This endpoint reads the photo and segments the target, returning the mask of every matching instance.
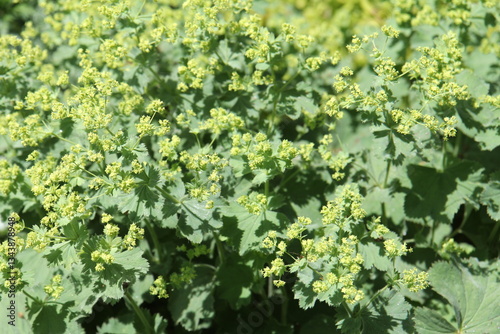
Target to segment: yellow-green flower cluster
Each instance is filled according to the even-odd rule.
[[[428,277],[428,272],[422,272],[418,273],[416,268],[409,270],[404,270],[402,274],[401,283],[408,288],[411,292],[417,292],[426,288],[429,286]]]
[[[176,135],[174,135],[170,138],[166,138],[160,141],[159,144],[159,151],[163,159],[169,160],[173,160],[177,159],[178,156],[177,151],[177,147],[180,145],[181,141],[180,137]]]
[[[269,231],[267,236],[262,242],[262,247],[265,248],[269,249],[273,249],[276,247],[277,243],[277,232],[273,230]]]
[[[224,131],[229,131],[242,128],[244,126],[244,122],[242,118],[227,110],[223,108],[214,108],[210,110],[210,118],[204,121],[200,126],[200,130],[207,130],[217,136],[221,134],[223,130]]]
[[[62,276],[58,274],[58,275],[53,276],[51,281],[52,281],[50,285],[46,285],[44,288],[45,293],[47,294],[54,299],[58,299],[61,295],[65,288],[61,285],[62,281]]]
[[[10,114],[1,116],[0,121],[1,128],[0,133],[4,135],[8,134],[12,141],[16,141],[20,140],[23,146],[30,146],[34,147],[39,145],[49,134],[42,126],[40,115],[34,114],[27,116],[22,122],[18,119],[22,117],[18,111]],[[25,107],[21,103],[17,103],[16,108],[21,109]]]
[[[198,244],[193,245],[193,247],[188,249],[185,244],[182,245],[176,248],[180,251],[186,252],[187,256],[190,261],[195,258],[203,255],[207,255],[210,254],[210,250],[207,246],[202,244],[198,245]]]
[[[23,68],[27,68],[29,64],[35,67],[41,67],[48,54],[47,50],[42,49],[40,46],[34,44],[33,40],[27,34],[22,38],[12,35],[2,35],[0,38],[0,58],[4,61],[4,66],[16,68],[13,72],[19,73]]]
[[[104,227],[103,233],[108,237],[112,239],[118,236],[120,229],[117,225],[109,223],[107,223]]]
[[[228,165],[227,160],[222,158],[216,153],[209,154],[199,153],[190,154],[188,151],[182,151],[180,155],[179,161],[184,164],[187,169],[193,174],[194,180],[188,185],[190,196],[201,202],[206,200],[213,195],[217,195],[220,191],[220,183],[222,179],[221,171]]]
[[[271,266],[265,267],[262,271],[261,269],[261,274],[265,277],[270,277],[271,275],[280,276],[285,272],[286,268],[285,264],[282,258],[277,258],[271,262]]]
[[[436,47],[420,47],[416,49],[423,54],[419,59],[406,63],[401,70],[408,73],[412,78],[420,78],[426,95],[428,99],[436,101],[439,105],[450,106],[456,105],[456,100],[465,100],[469,98],[468,87],[455,82],[455,75],[459,73],[463,70],[462,61],[462,49],[455,33],[451,31],[442,36],[440,40],[436,42]]]
[[[333,149],[331,144],[333,143],[333,135],[329,134],[323,137],[320,141],[320,145],[318,147],[318,151],[325,162],[328,163],[329,168],[333,170],[332,177],[333,179],[338,181],[344,178],[345,174],[343,171],[351,160],[345,152],[341,151],[336,155],[333,154]]]
[[[292,166],[292,160],[299,156],[300,150],[296,147],[294,147],[293,143],[285,139],[273,144],[264,133],[259,132],[254,137],[250,133],[240,134],[234,134],[232,137],[232,147],[230,151],[231,155],[236,156],[245,156],[248,160],[248,165],[251,170],[262,169],[267,169],[270,171],[275,168],[278,168],[281,172]]]
[[[466,253],[466,254],[470,252],[473,248],[472,246],[463,244],[459,244],[452,238],[449,239],[442,243],[441,248],[439,252],[441,256],[448,259],[450,256],[455,255],[460,255]]]
[[[6,159],[0,159],[0,194],[4,195],[8,195],[13,189],[14,184],[17,177],[20,173],[20,168],[16,165],[11,165]]]
[[[168,298],[169,296],[167,290],[167,283],[163,277],[164,276],[160,276],[154,281],[152,286],[150,286],[149,290],[152,295],[158,296],[158,298]]]
[[[180,272],[181,273],[174,273],[170,276],[170,280],[171,284],[175,287],[179,287],[183,285],[183,284],[190,283],[196,276],[196,272],[192,264],[187,264],[183,266],[182,265]]]
[[[2,242],[0,245],[0,254],[4,255],[5,259],[11,257],[16,254],[23,249],[24,249],[25,245],[25,240],[17,235],[15,235],[15,236]]]
[[[296,222],[292,224],[287,228],[287,232],[286,234],[288,239],[301,239],[302,237],[302,233],[307,230],[307,226],[311,224],[312,223],[311,219],[306,217],[301,216],[299,217],[298,217]]]
[[[408,248],[406,244],[394,239],[389,239],[384,241],[384,246],[387,256],[391,258],[399,257],[405,255],[409,252],[412,252],[412,248]]]
[[[96,263],[95,268],[95,270],[99,272],[105,270],[105,268],[104,264],[112,264],[115,260],[114,256],[112,255],[107,251],[102,251],[96,250],[91,253],[91,260]]]
[[[203,88],[203,80],[209,75],[214,73],[214,69],[217,64],[217,58],[212,58],[200,57],[198,58],[193,58],[188,61],[186,65],[183,65],[178,68],[178,73],[181,80],[177,87],[181,92],[186,92],[189,88],[198,89]]]
[[[326,206],[323,206],[321,213],[323,216],[323,224],[326,225],[334,224],[338,226],[342,229],[351,223],[356,222],[364,218],[366,214],[366,212],[361,206],[362,197],[358,191],[357,186],[350,184],[341,187],[337,197],[333,200],[328,202]]]
[[[5,271],[8,270],[9,277],[16,277],[16,279],[14,280],[6,279],[3,285],[6,289],[9,289],[13,282],[17,289],[23,284],[22,275],[22,271],[18,268],[14,268],[14,270],[10,270],[8,266],[3,271],[5,275]]]
[[[241,196],[237,199],[237,203],[243,206],[248,212],[253,214],[258,215],[265,211],[267,207],[268,203],[268,198],[263,194],[257,193],[252,191],[249,195],[245,195]]]
[[[123,248],[130,250],[134,248],[136,246],[137,240],[142,240],[144,237],[144,229],[143,229],[139,227],[134,223],[130,225],[128,233],[124,236],[123,241]]]
[[[340,107],[338,99],[334,96],[331,96],[322,107],[322,109],[327,115],[336,119],[341,119],[344,114],[341,110],[340,112]]]
[[[324,108],[329,115],[337,116],[341,114],[343,109],[355,109],[362,112],[375,113],[388,127],[392,127],[398,132],[404,135],[409,135],[415,125],[421,125],[426,127],[433,133],[441,133],[445,140],[454,136],[456,132],[455,128],[456,120],[455,116],[440,118],[436,108],[431,107],[434,103],[441,107],[452,107],[456,105],[458,100],[470,100],[469,87],[456,82],[456,75],[463,71],[462,58],[462,49],[455,33],[451,31],[435,40],[435,47],[419,47],[415,49],[423,55],[418,58],[411,59],[400,65],[393,59],[385,55],[386,50],[380,50],[375,43],[376,33],[362,38],[354,36],[351,44],[346,47],[351,52],[359,52],[371,39],[374,46],[370,55],[373,59],[373,70],[384,82],[403,81],[408,77],[412,82],[412,86],[417,88],[425,102],[415,108],[409,107],[401,108],[389,100],[390,86],[377,87],[368,91],[363,91],[357,83],[353,83],[351,78],[352,72],[347,68],[342,68],[334,78],[333,86],[338,95],[329,99]],[[396,38],[399,32],[390,26],[383,26],[382,31],[390,38]]]
[[[363,199],[356,186],[347,184],[337,191],[336,198],[323,207],[321,212],[323,216],[323,225],[317,233],[310,235],[310,230],[317,230],[317,227],[313,227],[311,219],[304,217],[300,217],[286,229],[286,242],[279,240],[277,231],[270,231],[262,243],[262,247],[270,250],[278,256],[267,266],[261,272],[264,277],[281,276],[287,269],[291,272],[297,272],[303,270],[312,270],[315,279],[310,283],[313,291],[318,295],[318,299],[324,298],[335,291],[340,291],[345,301],[350,304],[360,302],[365,296],[363,290],[356,284],[363,270],[371,270],[372,264],[366,264],[360,248],[365,247],[365,241],[361,244],[361,240],[387,238],[392,234],[388,228],[380,223],[381,217],[374,218],[362,228],[358,229],[353,223],[360,222],[366,216],[366,212],[360,207]],[[426,273],[417,274],[414,270],[397,273],[398,280],[390,284],[400,283],[415,292],[426,287]],[[392,259],[403,256],[412,250],[395,238],[385,239],[384,245],[387,258]],[[302,249],[299,254],[288,251],[288,242],[298,238]],[[288,256],[294,261],[286,266],[283,256]],[[279,287],[284,284],[279,279],[272,282]]]
[[[360,254],[356,252],[356,246],[359,242],[358,238],[354,235],[352,235],[347,238],[342,238],[342,243],[339,247],[339,261],[343,267],[348,269],[350,273],[354,274],[358,273],[361,269],[360,265],[365,261]]]

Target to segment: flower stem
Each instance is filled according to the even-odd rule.
[[[129,292],[125,289],[125,299],[128,304],[132,307],[135,313],[141,321],[144,327],[145,333],[146,334],[152,334],[154,333],[154,329],[152,328],[143,311],[137,304],[133,299]]]

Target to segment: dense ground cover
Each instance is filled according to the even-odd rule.
[[[0,3],[0,212],[3,230],[0,259],[2,328],[13,333],[435,333],[493,333],[500,331],[499,264],[500,214],[499,5],[496,1],[436,0],[390,1],[278,0],[39,1]]]

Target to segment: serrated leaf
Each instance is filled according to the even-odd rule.
[[[50,264],[59,264],[63,265],[66,269],[70,268],[72,264],[77,262],[79,259],[77,252],[74,245],[70,241],[66,241],[52,246],[47,249],[47,253],[45,257]]]
[[[318,295],[313,291],[312,287],[312,283],[314,279],[314,273],[312,269],[307,267],[297,273],[297,277],[298,279],[294,285],[293,289],[294,293],[294,298],[298,300],[300,308],[307,309],[313,307],[318,299]]]
[[[232,239],[232,242],[236,244],[239,249],[240,256],[251,250],[260,250],[262,242],[270,230],[280,230],[284,225],[287,219],[283,214],[272,211],[265,211],[257,215],[250,213],[244,208],[238,205],[231,204],[231,205],[223,209],[223,215],[230,219],[225,220],[223,231],[224,234]]]
[[[489,85],[472,71],[470,70],[465,70],[456,75],[457,83],[461,85],[467,85],[469,91],[474,98],[478,98],[482,96],[487,95],[489,90]]]
[[[482,150],[491,151],[500,145],[500,122],[499,109],[491,104],[483,103],[478,109],[469,105],[463,104],[458,109],[460,118],[457,127],[465,134],[479,143]]]
[[[182,234],[187,238],[194,243],[201,243],[204,237],[209,234],[215,229],[220,228],[222,224],[219,220],[214,217],[214,209],[206,209],[206,202],[199,202],[195,199],[181,202],[181,218],[178,222],[177,226]]]
[[[498,280],[500,267],[498,261],[491,263],[482,262],[472,259],[468,263],[454,262],[456,263],[441,262],[435,263],[429,271],[429,280],[434,290],[445,298],[454,307],[456,324],[453,325],[454,329],[453,333],[496,333],[500,328],[500,300],[498,296],[500,285]],[[446,325],[440,320],[438,325],[429,329],[425,316],[429,313],[420,311],[415,318],[418,330],[422,333],[447,333],[439,330]],[[435,320],[441,318],[434,315]]]
[[[408,166],[408,174],[412,184],[411,191],[406,195],[404,208],[407,218],[414,221],[424,223],[424,222],[443,221],[450,223],[460,206],[465,203],[473,204],[478,202],[477,198],[482,189],[483,184],[480,182],[482,177],[482,169],[472,162],[464,161],[447,168],[444,172],[440,172],[432,168],[422,166],[412,165]]]
[[[133,318],[129,316],[123,316],[119,318],[112,317],[108,319],[105,323],[98,327],[98,334],[124,333],[131,333],[135,332],[133,322]]]
[[[363,243],[358,244],[358,252],[362,255],[364,260],[363,265],[366,269],[371,269],[373,266],[379,270],[386,271],[392,268],[392,263],[390,259],[386,256],[382,241],[381,243],[368,242],[367,244]]]
[[[384,126],[379,126],[377,127],[372,127],[373,134],[375,139],[373,144],[384,148],[384,153],[389,157],[395,161],[403,160],[407,156],[414,155],[414,148],[415,144],[411,136],[407,135],[403,135],[391,130]]]
[[[229,302],[229,303],[233,309],[239,309],[240,307],[249,303],[251,296],[251,290],[253,279],[253,272],[251,268],[246,265],[232,261],[231,263],[226,263],[220,267],[217,273],[218,287],[217,286],[218,295],[221,298]]]
[[[104,265],[105,269],[100,272],[95,272],[95,267],[96,263],[91,259],[91,251],[101,248],[99,242],[104,240],[94,237],[88,240],[87,244],[83,247],[86,251],[80,255],[81,261],[83,265],[83,272],[90,276],[86,278],[88,282],[87,284],[93,283],[95,293],[100,292],[105,297],[115,300],[122,298],[124,294],[122,283],[131,283],[135,282],[138,276],[146,273],[149,267],[149,263],[142,256],[143,251],[137,247],[130,250],[120,251],[116,249],[111,249],[110,253],[114,259],[113,263]]]
[[[411,305],[405,301],[404,295],[394,290],[385,290],[363,311],[361,316],[363,325],[362,333],[366,334],[377,333],[385,333],[389,334],[394,333],[399,333],[404,334],[412,332],[412,326],[410,316]]]
[[[113,254],[114,256],[114,263],[121,266],[125,270],[133,270],[137,273],[146,273],[149,267],[149,263],[146,259],[142,257],[143,253],[141,249],[137,248],[133,248],[133,249]]]
[[[305,96],[300,96],[296,99],[295,104],[295,108],[299,110],[300,111],[304,110],[309,113],[315,115],[318,109],[318,106],[316,105],[312,99]]]
[[[211,327],[211,320],[214,315],[214,298],[213,293],[215,286],[213,278],[214,272],[211,268],[203,267],[196,267],[196,277],[192,282],[174,290],[169,298],[168,307],[176,324],[180,325],[189,331],[193,331]]]
[[[36,317],[33,322],[34,333],[37,334],[47,333],[62,334],[67,333],[66,318],[68,314],[67,309],[58,310],[58,306],[54,305],[45,305],[41,310]],[[50,321],[47,320],[50,319]]]
[[[438,313],[436,311],[420,307],[415,309],[415,319],[417,319],[417,325],[418,333],[423,334],[435,334],[439,333],[448,334],[452,334],[457,333],[457,329]]]
[[[142,217],[154,216],[160,197],[158,191],[154,188],[157,186],[161,186],[159,172],[155,169],[151,167],[147,167],[138,177],[140,180],[137,184],[137,186],[132,193],[123,195],[117,198],[118,206],[121,212],[128,213],[131,219],[136,219]]]
[[[63,280],[63,286],[65,290],[61,296],[61,300],[69,300],[74,301],[74,310],[88,314],[92,313],[93,307],[103,295],[103,291],[102,286],[97,284],[99,280],[89,272],[84,272],[84,265],[80,264],[74,266],[73,269],[67,279]]]
[[[480,198],[482,205],[486,205],[488,214],[493,220],[500,221],[500,181],[496,180],[491,180],[486,186]]]
[[[380,216],[384,215],[392,220],[396,224],[404,220],[405,216],[404,208],[405,194],[400,192],[394,192],[387,188],[374,187],[365,197],[363,203],[363,207],[367,212],[369,214],[374,214]]]

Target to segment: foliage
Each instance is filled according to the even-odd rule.
[[[2,310],[15,300],[17,325],[8,329],[25,333],[181,333],[188,332],[258,333],[443,333],[494,332],[500,328],[500,307],[497,303],[500,223],[500,118],[498,57],[500,53],[499,3],[489,0],[348,1],[172,0],[144,1],[39,1],[35,3],[1,4],[6,18],[0,25],[0,109],[0,216],[8,228],[1,246]]]

